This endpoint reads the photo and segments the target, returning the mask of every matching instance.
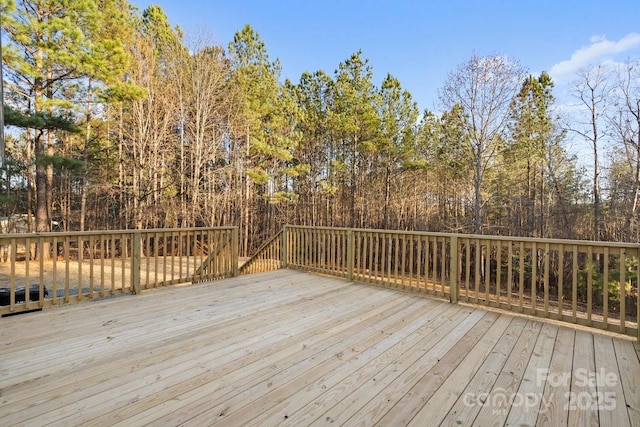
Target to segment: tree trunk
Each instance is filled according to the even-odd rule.
[[[244,205],[242,210],[243,240],[243,252],[244,256],[249,256],[249,249],[248,245],[249,241],[249,234],[250,216],[249,207],[251,198],[250,193],[250,179],[247,173],[246,168],[248,167],[249,155],[249,137],[247,129],[246,144],[246,155],[243,175],[240,179],[243,181],[244,193],[244,200],[243,198]]]
[[[599,182],[600,178],[600,172],[598,154],[598,128],[596,112],[596,104],[592,92],[591,121],[593,138],[592,143],[594,162],[593,192],[594,202],[593,210],[594,218],[594,222],[593,239],[597,241],[601,240],[601,214],[602,210],[601,207],[600,184]]]
[[[36,232],[49,232],[48,209],[47,202],[48,198],[47,193],[47,167],[40,161],[46,152],[45,142],[45,138],[42,132],[36,131],[35,149],[36,161]]]
[[[126,229],[128,221],[127,219],[128,213],[126,215],[127,210],[125,204],[125,189],[124,166],[125,159],[124,158],[123,148],[124,142],[124,120],[123,116],[124,110],[122,104],[120,104],[119,109],[118,132],[118,189],[119,215],[119,225],[120,229]]]
[[[391,181],[391,177],[390,162],[388,159],[385,174],[385,188],[384,205],[383,212],[384,210],[383,219],[383,229],[388,229],[389,223],[389,207],[390,201]]]
[[[638,137],[639,140],[636,146],[636,161],[634,177],[634,191],[625,220],[625,241],[632,241],[633,237],[633,227],[637,210],[637,205],[640,198],[640,133]]]
[[[53,200],[54,178],[54,167],[52,162],[48,160],[46,167],[46,200],[47,224],[48,231],[51,231],[51,224],[53,216]],[[55,154],[54,141],[55,143],[55,135],[53,130],[48,130],[47,133],[46,155],[49,160],[51,160]]]
[[[479,234],[483,234],[482,202],[481,183],[482,185],[482,151],[480,145],[476,145],[475,160],[474,183],[474,233]]]
[[[351,156],[352,161],[351,166],[351,177],[350,212],[350,226],[354,229],[357,225],[356,213],[357,191],[357,173],[356,162],[358,137],[355,135],[352,143]]]
[[[86,120],[86,130],[83,153],[83,161],[85,168],[81,180],[81,186],[80,190],[81,194],[80,220],[79,229],[81,231],[85,231],[86,210],[87,196],[87,184],[88,182],[87,177],[89,165],[89,149],[91,130],[91,120],[92,110],[91,106],[92,90],[91,79],[88,80],[88,86]]]
[[[49,204],[51,187],[48,187],[48,177],[49,167],[42,162],[47,154],[47,147],[44,132],[36,129],[35,133],[34,150],[36,174],[36,232],[50,232]],[[43,101],[44,95],[42,80],[37,78],[34,85],[35,89],[34,93],[36,100],[36,112],[40,112],[40,105]],[[43,248],[43,252],[37,255],[45,259],[49,259],[48,248]]]
[[[33,214],[34,182],[33,181],[34,172],[33,167],[33,145],[29,137],[26,146],[26,152],[27,174],[27,201],[26,199],[27,216],[28,232],[31,233],[34,231]],[[30,129],[26,129],[26,134],[30,136],[32,132]]]

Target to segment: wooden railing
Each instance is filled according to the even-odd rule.
[[[83,300],[129,293],[138,293],[143,290],[174,284],[208,281],[238,275],[238,240],[237,229],[233,227],[201,228],[28,234],[0,235],[0,315],[38,309],[53,305],[79,302]]]
[[[435,295],[446,298],[453,302],[463,301],[602,329],[639,337],[640,298],[638,288],[640,244],[542,239],[358,229],[287,226],[283,228],[282,266],[384,285],[390,287]]]
[[[443,297],[454,303],[460,301],[503,309],[602,329],[639,337],[640,297],[638,290],[640,245],[634,244],[377,230],[294,226],[284,226],[283,231],[265,243],[242,267],[238,268],[238,236],[236,227],[0,235],[0,311],[2,315],[101,297],[130,293],[172,284],[207,281],[225,277],[290,268],[320,273]]]
[[[280,232],[267,241],[257,250],[255,254],[246,261],[239,269],[239,274],[244,275],[272,271],[282,268],[282,246],[283,248],[282,241],[283,232]]]

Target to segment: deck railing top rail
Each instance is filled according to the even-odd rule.
[[[219,227],[197,227],[175,228],[145,229],[123,229],[115,230],[81,231],[62,231],[44,232],[22,233],[0,234],[0,238],[7,239],[13,238],[17,239],[24,238],[34,238],[39,237],[43,238],[64,237],[87,236],[116,235],[120,235],[136,233],[150,234],[159,233],[168,233],[191,232],[201,230],[233,230],[237,228],[233,226],[223,226]]]
[[[640,243],[585,240],[546,238],[492,235],[455,233],[405,230],[379,229],[360,228],[311,226],[297,225],[286,225],[285,228],[294,229],[321,230],[349,231],[356,232],[388,234],[400,234],[410,236],[412,235],[419,236],[456,237],[462,239],[479,239],[510,242],[508,241],[557,244],[587,246],[603,246],[636,249],[640,249]]]

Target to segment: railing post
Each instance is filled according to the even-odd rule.
[[[287,246],[287,225],[283,225],[282,229],[281,244],[281,268],[285,269],[287,266],[288,249]]]
[[[140,292],[141,249],[141,234],[138,230],[132,233],[132,252],[131,279],[132,281],[131,286],[131,290],[132,294],[139,294]]]
[[[347,232],[347,280],[352,282],[353,278],[353,274],[355,257],[354,250],[354,232],[352,229],[348,229]]]
[[[232,230],[231,247],[232,277],[237,277],[239,274],[239,232],[238,227],[233,227]]]
[[[458,252],[459,251],[458,244],[458,236],[452,235],[450,243],[450,278],[449,282],[450,288],[450,303],[458,303],[458,259],[459,261]]]

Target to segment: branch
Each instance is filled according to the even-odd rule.
[[[75,123],[68,119],[46,113],[25,114],[5,105],[4,110],[5,124],[9,126],[15,126],[23,128],[29,128],[41,130],[61,130],[74,133],[78,133],[82,131]]]

